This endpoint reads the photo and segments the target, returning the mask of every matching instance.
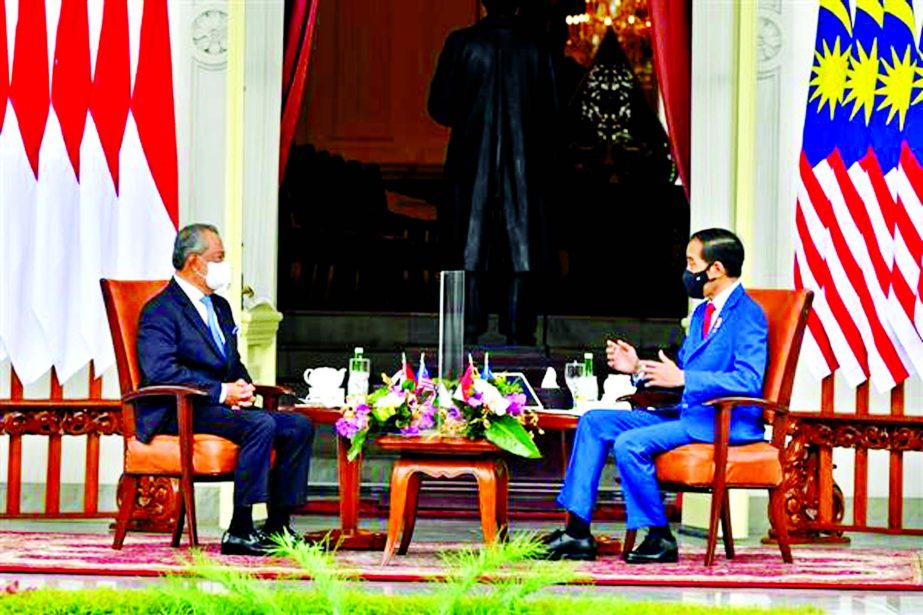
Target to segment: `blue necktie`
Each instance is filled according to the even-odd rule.
[[[208,294],[201,298],[201,302],[205,305],[207,312],[207,320],[208,326],[214,341],[222,357],[225,358],[226,354],[222,337],[212,299]]]

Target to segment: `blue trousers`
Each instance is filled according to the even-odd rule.
[[[654,459],[658,454],[695,441],[686,431],[676,414],[657,413],[639,410],[592,410],[583,415],[579,421],[564,484],[557,498],[558,504],[589,523],[597,496],[601,473],[611,448],[614,452],[626,504],[627,530],[668,525],[656,475]]]

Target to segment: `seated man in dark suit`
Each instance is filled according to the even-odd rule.
[[[147,303],[141,314],[137,349],[142,376],[142,385],[183,385],[200,388],[208,393],[208,399],[197,403],[193,415],[193,432],[217,435],[238,444],[240,448],[234,480],[234,513],[221,545],[222,554],[264,554],[269,546],[268,536],[277,533],[293,532],[289,513],[305,500],[313,432],[312,422],[295,413],[271,412],[253,408],[255,388],[238,352],[235,327],[229,302],[214,292],[231,282],[231,274],[217,229],[211,225],[193,224],[180,230],[176,239],[172,258],[176,273],[166,288]],[[137,438],[147,443],[156,434],[177,434],[178,428],[174,405],[153,402],[137,408]],[[252,504],[268,503],[269,516],[262,532],[254,529],[251,511]],[[275,466],[271,468],[271,453],[274,448],[276,452]]]
[[[693,442],[714,442],[714,410],[703,403],[718,397],[734,395],[760,397],[768,355],[768,324],[762,309],[747,294],[739,282],[744,256],[743,244],[732,232],[722,229],[708,229],[695,233],[687,245],[687,268],[683,281],[691,299],[708,299],[694,309],[687,335],[675,364],[661,351],[659,361],[640,361],[635,349],[623,341],[609,341],[607,349],[608,366],[616,371],[631,374],[649,386],[674,388],[683,392],[679,406],[655,411],[592,410],[580,418],[564,485],[556,501],[569,511],[567,527],[545,537],[551,559],[595,559],[596,547],[589,526],[603,466],[610,451],[614,451],[626,504],[626,524],[628,529],[648,528],[648,534],[640,546],[625,557],[628,563],[675,562],[678,558],[677,543],[669,528],[661,498],[654,461],[659,454]],[[761,409],[741,406],[731,416],[730,443],[742,444],[764,440],[764,427]]]

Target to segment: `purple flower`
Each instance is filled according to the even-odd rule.
[[[483,403],[482,398],[482,394],[479,392],[477,392],[467,399],[467,404],[472,407],[476,408],[482,406]]]
[[[417,422],[419,429],[424,430],[432,429],[435,424],[434,418],[432,414],[422,414]]]
[[[420,434],[420,430],[418,426],[412,423],[406,427],[400,429],[400,434],[407,436],[417,436]]]
[[[459,421],[463,419],[463,416],[461,412],[458,408],[453,406],[454,407],[449,408],[447,412],[447,416],[452,420]]]
[[[518,416],[522,414],[523,408],[526,402],[526,396],[521,393],[514,393],[509,396],[510,405],[506,412],[512,416]]]
[[[340,436],[351,440],[360,430],[358,426],[355,422],[344,417],[337,420],[335,426],[337,432]]]

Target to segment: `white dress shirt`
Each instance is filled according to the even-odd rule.
[[[173,278],[190,300],[201,317],[207,328],[209,329],[207,309],[202,299],[205,295],[202,291],[178,275],[174,274]],[[219,325],[219,333],[222,343],[226,342],[224,334]]]

